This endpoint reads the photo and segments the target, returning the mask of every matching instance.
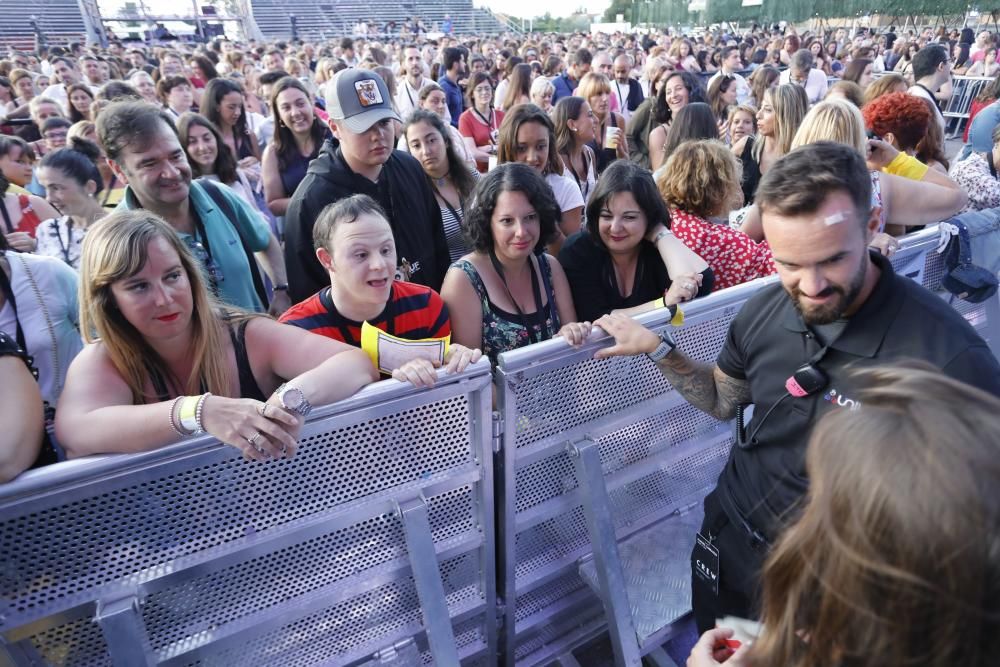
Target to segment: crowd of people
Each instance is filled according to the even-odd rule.
[[[1000,206],[1000,75],[993,33],[838,30],[817,34],[756,26],[747,32],[431,37],[303,42],[58,46],[0,59],[0,340],[1,394],[0,482],[58,460],[98,453],[147,451],[205,432],[259,462],[294,456],[300,427],[313,406],[336,401],[383,377],[431,387],[440,368],[455,373],[485,357],[558,337],[579,347],[597,326],[615,339],[599,356],[647,354],[687,401],[721,420],[738,419],[738,442],[706,506],[698,547],[714,557],[713,585],[693,571],[694,611],[702,636],[689,665],[987,665],[992,652],[984,643],[998,625],[997,463],[1000,367],[981,337],[943,301],[891,269],[900,236],[918,227]],[[757,293],[737,316],[715,365],[685,357],[669,334],[647,331],[631,317],[771,275],[780,279]],[[997,77],[977,98],[960,156],[947,155],[943,111],[955,72]],[[757,646],[732,649],[717,617],[763,618],[767,629]],[[417,342],[408,358],[383,359],[362,341],[375,335]],[[947,638],[932,623],[950,617]],[[742,407],[757,406],[746,426]]]

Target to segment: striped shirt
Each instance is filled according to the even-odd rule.
[[[444,337],[451,333],[449,314],[446,306],[438,293],[425,286],[402,281],[395,281],[392,286],[390,298],[382,312],[368,324],[392,335],[409,340]],[[361,343],[361,323],[347,318],[340,314],[332,300],[330,287],[326,287],[316,294],[286,311],[280,318],[280,322],[300,327],[321,335],[359,347]]]

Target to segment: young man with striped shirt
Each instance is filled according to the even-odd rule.
[[[312,232],[317,258],[329,274],[331,284],[288,310],[281,316],[280,321],[356,346],[362,347],[362,330],[365,323],[392,336],[412,341],[448,338],[451,332],[448,310],[439,294],[429,287],[396,279],[397,259],[393,234],[384,212],[376,201],[366,195],[354,195],[327,207],[319,216]],[[391,368],[392,377],[419,386],[432,386],[436,377],[435,368],[444,364],[449,372],[460,372],[480,358],[481,352],[458,345],[448,345],[443,360],[431,360],[424,356],[408,359]],[[390,368],[380,363],[383,373]]]

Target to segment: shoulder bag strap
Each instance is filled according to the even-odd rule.
[[[248,262],[254,287],[265,309],[269,306],[269,301],[256,259],[253,253],[235,221],[235,211],[231,203],[214,183],[207,181],[198,181],[233,227],[240,241]]]

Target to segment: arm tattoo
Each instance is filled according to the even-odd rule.
[[[656,365],[684,398],[695,407],[722,421],[726,421],[735,417],[737,405],[751,403],[751,396],[748,382],[730,377],[712,364],[699,363],[689,358],[678,350],[674,350]]]

